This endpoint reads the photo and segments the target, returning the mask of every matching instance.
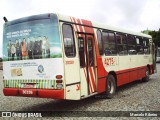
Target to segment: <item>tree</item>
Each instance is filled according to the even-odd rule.
[[[149,34],[150,35],[152,36],[152,39],[155,44],[155,46],[160,47],[160,28],[159,31],[150,31]]]

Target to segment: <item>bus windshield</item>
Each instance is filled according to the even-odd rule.
[[[58,25],[58,21],[56,16],[53,17],[55,18],[49,19],[50,18],[44,19],[36,19],[27,21],[20,21],[15,24],[10,24],[6,23],[4,26],[3,43],[3,60],[6,61],[24,60],[29,59],[38,59],[53,58],[57,58],[63,56],[60,54],[62,54],[60,42],[59,31]]]

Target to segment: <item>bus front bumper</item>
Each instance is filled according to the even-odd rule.
[[[59,90],[43,89],[23,89],[19,88],[21,89],[17,88],[4,88],[3,91],[4,95],[7,96],[19,96],[30,97],[34,97],[47,98],[60,99],[64,99],[64,90],[62,89],[63,90]]]

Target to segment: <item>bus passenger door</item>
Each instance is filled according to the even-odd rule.
[[[80,87],[81,91],[81,97],[88,97],[86,96],[90,95],[94,94],[97,90],[97,68],[95,48],[94,39],[93,35],[81,34],[79,34],[78,40],[79,52],[80,68],[81,85]]]
[[[65,99],[75,100],[79,100],[80,98],[80,82],[79,65],[79,57],[76,47],[77,42],[74,38],[73,30],[71,25],[67,24],[60,23],[62,24],[63,39],[64,49],[64,77],[62,77],[64,84],[64,88],[65,92],[64,93]]]

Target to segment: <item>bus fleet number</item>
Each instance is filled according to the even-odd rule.
[[[31,90],[23,90],[22,94],[29,94],[27,95],[32,94],[33,94],[33,91]]]
[[[115,58],[105,58],[104,63],[106,64],[104,65],[111,66],[115,65],[115,61],[116,63]]]

